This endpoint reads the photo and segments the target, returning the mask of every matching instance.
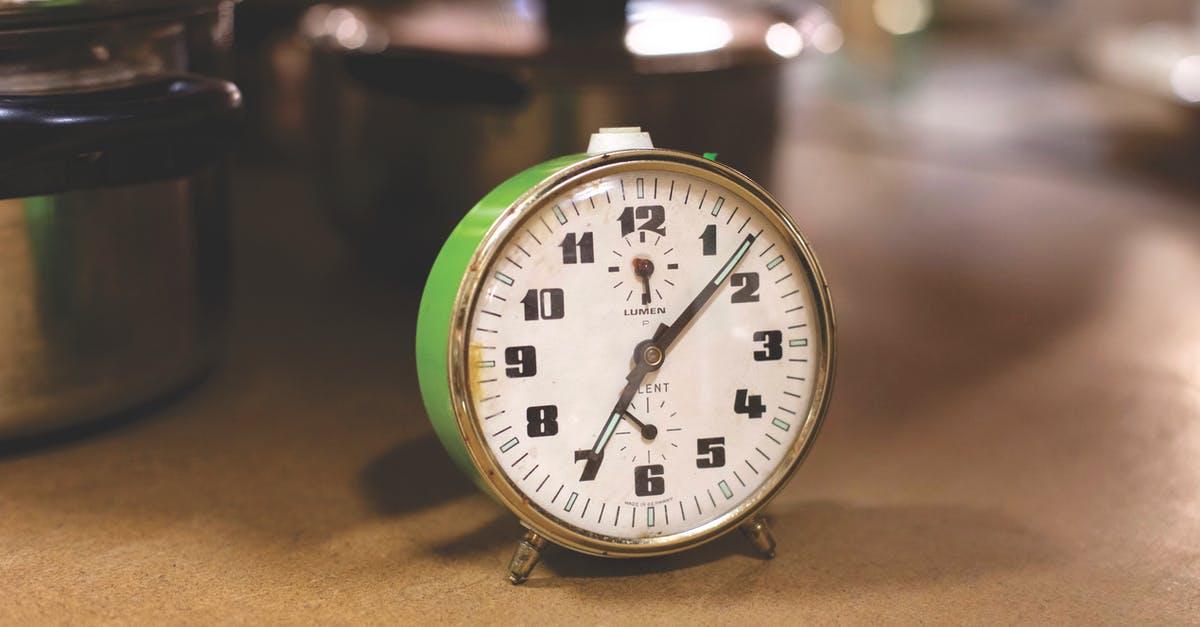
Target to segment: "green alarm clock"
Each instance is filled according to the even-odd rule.
[[[835,362],[834,316],[825,278],[808,244],[784,209],[754,181],[709,157],[653,147],[648,135],[633,127],[594,133],[588,152],[559,158],[529,168],[496,187],[472,208],[446,241],[430,273],[420,304],[416,350],[421,393],[435,432],[453,459],[479,486],[515,514],[527,530],[510,562],[510,582],[525,582],[548,541],[587,554],[614,557],[651,556],[686,550],[740,527],[763,555],[773,557],[775,543],[760,511],[794,473],[814,441],[830,400]]]

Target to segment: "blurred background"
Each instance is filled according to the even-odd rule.
[[[313,620],[407,619],[471,620],[509,606],[548,611],[564,600],[597,612],[612,595],[634,595],[612,619],[635,618],[654,602],[658,620],[701,620],[732,607],[759,621],[798,616],[839,620],[950,618],[1194,622],[1200,562],[1200,114],[1200,3],[1193,0],[935,0],[545,1],[0,0],[0,580],[16,600],[0,616],[229,617]],[[617,563],[556,553],[546,560],[550,580],[523,597],[503,587],[499,572],[519,531],[514,521],[455,472],[431,434],[416,387],[412,337],[421,286],[441,242],[474,201],[514,172],[553,156],[581,151],[599,126],[643,126],[661,147],[708,152],[763,183],[788,209],[815,248],[830,282],[840,329],[839,380],[827,425],[808,462],[772,508],[782,555],[768,570],[728,539],[687,556]]]

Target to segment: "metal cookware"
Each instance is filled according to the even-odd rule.
[[[111,414],[156,398],[195,378],[215,357],[226,304],[229,258],[226,188],[222,162],[236,135],[241,105],[238,89],[221,78],[228,72],[232,9],[231,2],[123,0],[0,0],[0,441],[26,437]]]
[[[483,1],[392,3],[331,2],[312,7],[301,20],[300,41],[310,51],[307,88],[315,173],[324,205],[355,242],[389,272],[418,284],[424,277],[440,243],[476,199],[523,166],[575,150],[597,127],[641,125],[663,144],[697,152],[718,150],[722,160],[760,179],[769,179],[775,143],[779,74],[783,63],[800,49],[770,48],[766,34],[772,27],[789,29],[792,16],[750,4],[664,1],[529,2]]]

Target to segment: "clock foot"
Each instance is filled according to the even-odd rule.
[[[524,583],[540,559],[542,550],[546,544],[546,540],[535,532],[527,530],[519,542],[509,565],[509,582],[515,585]]]
[[[762,516],[755,516],[750,520],[742,524],[740,528],[746,537],[761,556],[766,559],[773,559],[775,556],[776,543],[770,531],[766,521]]]

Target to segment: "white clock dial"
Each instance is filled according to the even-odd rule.
[[[757,498],[783,478],[776,471],[796,460],[798,438],[811,436],[810,409],[818,391],[822,332],[812,287],[813,276],[793,237],[760,209],[751,193],[731,182],[646,163],[635,169],[601,170],[546,198],[507,234],[482,276],[468,328],[470,402],[481,438],[494,466],[529,503],[555,522],[587,535],[627,542],[683,534],[708,525]],[[661,344],[662,364],[657,370],[635,356],[648,342]]]

